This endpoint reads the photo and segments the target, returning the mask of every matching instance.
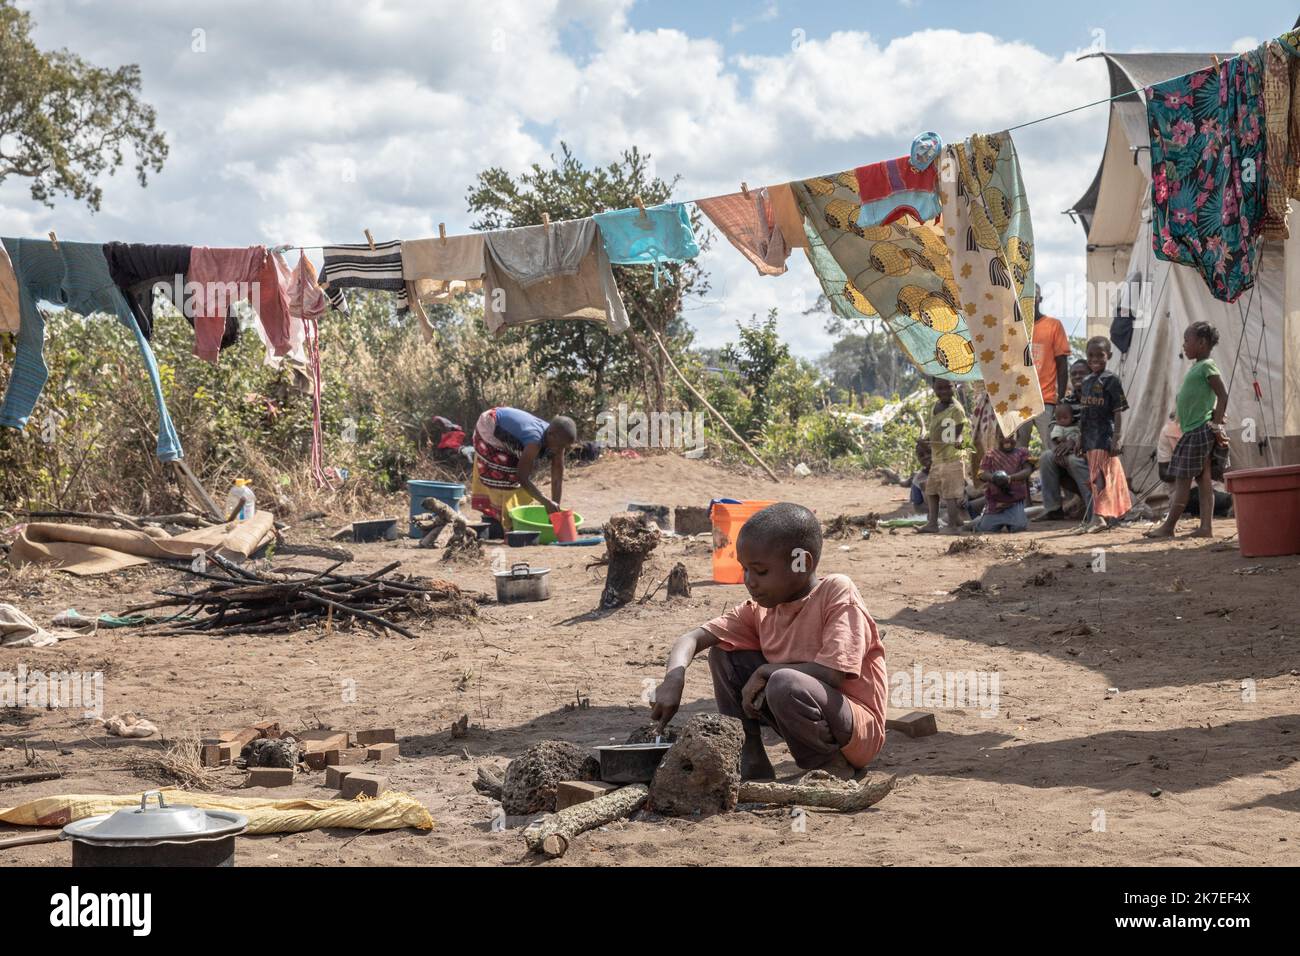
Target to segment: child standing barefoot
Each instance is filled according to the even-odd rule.
[[[1080,386],[1080,400],[1083,412],[1081,424],[1082,450],[1088,464],[1092,498],[1092,518],[1080,530],[1100,530],[1126,514],[1132,507],[1127,481],[1119,455],[1121,450],[1121,413],[1129,408],[1119,378],[1106,367],[1111,355],[1110,341],[1101,335],[1088,340],[1086,351],[1090,373]]]
[[[1199,478],[1200,525],[1193,537],[1211,537],[1214,502],[1213,480],[1221,477],[1227,462],[1228,441],[1223,426],[1228,396],[1217,365],[1209,356],[1219,337],[1216,329],[1207,322],[1196,322],[1186,330],[1183,339],[1183,354],[1194,362],[1184,380],[1177,396],[1176,409],[1182,435],[1174,449],[1167,473],[1176,482],[1170,510],[1164,524],[1146,534],[1148,538],[1171,538],[1187,504],[1192,482]]]
[[[931,412],[928,429],[932,460],[925,492],[928,515],[928,524],[916,530],[920,533],[938,533],[940,500],[946,505],[950,533],[957,533],[962,523],[961,506],[965,498],[966,479],[962,435],[967,418],[963,405],[953,400],[953,384],[950,380],[935,378],[932,385],[937,401]]]

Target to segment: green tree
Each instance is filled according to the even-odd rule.
[[[768,421],[773,405],[772,383],[777,370],[792,360],[788,346],[780,340],[776,327],[777,310],[773,307],[762,321],[754,315],[748,323],[738,323],[739,342],[727,345],[722,351],[724,360],[735,367],[749,392],[750,412],[746,425],[747,437],[753,437],[762,431]]]
[[[614,271],[632,326],[625,335],[611,334],[599,325],[583,322],[545,322],[526,329],[530,362],[538,375],[549,380],[560,401],[581,402],[592,417],[614,394],[639,390],[648,408],[667,409],[666,375],[671,374],[654,340],[656,335],[676,357],[689,345],[692,333],[680,315],[686,297],[707,293],[707,277],[694,262],[663,266],[657,288],[651,268],[615,266]],[[634,206],[638,196],[646,206],[667,202],[676,183],[652,175],[648,156],[633,147],[605,167],[586,167],[563,142],[558,157],[553,156],[549,167],[536,164],[517,177],[496,166],[480,173],[467,195],[468,210],[479,218],[471,224],[475,230],[492,230],[541,224],[544,213],[553,221],[586,217],[598,212]],[[693,223],[700,230],[697,211]]]
[[[838,337],[831,349],[818,360],[818,365],[830,378],[835,388],[851,395],[876,395],[884,397],[907,394],[923,383],[923,378],[889,333],[874,323],[844,319],[833,312],[828,299],[822,294],[814,306],[803,314],[824,316],[826,334]]]
[[[12,176],[31,180],[31,198],[52,207],[52,196],[66,194],[98,211],[103,191],[95,182],[105,172],[111,173],[123,164],[125,147],[134,153],[137,178],[142,187],[147,185],[147,171],[160,172],[168,152],[163,134],[155,128],[155,109],[140,100],[140,70],[135,64],[108,69],[95,66],[67,50],[42,52],[30,38],[31,15],[17,9],[10,0],[0,0],[0,183]]]

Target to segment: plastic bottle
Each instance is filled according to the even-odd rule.
[[[248,479],[239,478],[235,480],[234,486],[230,489],[225,502],[225,513],[228,517],[238,508],[238,513],[234,515],[234,520],[244,521],[252,518],[256,512],[255,496]]]

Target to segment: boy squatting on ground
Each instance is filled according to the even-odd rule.
[[[804,770],[820,769],[847,780],[876,757],[885,739],[886,672],[883,646],[876,626],[852,580],[843,574],[816,576],[822,543],[820,523],[808,509],[789,503],[777,503],[756,513],[741,527],[736,550],[751,600],[677,638],[670,653],[664,680],[656,690],[651,717],[665,725],[679,709],[688,665],[699,652],[706,649],[719,713],[741,720],[745,736],[740,762],[742,779],[772,779],[775,773],[762,741],[761,728],[769,725],[785,740],[797,765]]]

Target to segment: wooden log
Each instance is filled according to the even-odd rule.
[[[23,784],[58,779],[62,777],[62,772],[55,770],[29,771],[0,775],[0,785],[7,784]]]
[[[61,829],[30,834],[26,834],[0,840],[0,850],[22,846],[58,842],[61,838]]]
[[[660,533],[649,525],[644,514],[634,515],[613,516],[606,526],[605,537],[609,562],[605,586],[602,593],[600,606],[606,610],[619,607],[633,601],[645,559],[658,545]]]
[[[753,781],[741,781],[737,800],[743,803],[762,803],[778,805],[795,805],[831,809],[845,812],[865,809],[882,800],[892,789],[896,780],[895,775],[871,774],[852,787],[840,787],[807,783],[793,784]]]
[[[634,813],[644,805],[649,795],[649,788],[643,784],[632,784],[590,801],[572,806],[560,811],[546,815],[538,822],[525,829],[524,836],[529,852],[540,853],[553,858],[562,856],[579,834],[610,823]]]

